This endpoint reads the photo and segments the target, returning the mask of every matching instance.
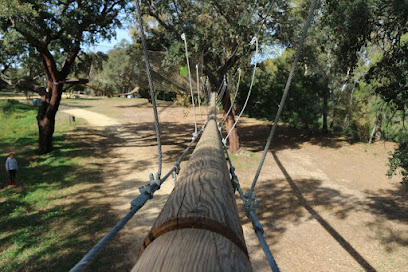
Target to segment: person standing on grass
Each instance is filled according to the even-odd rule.
[[[7,159],[5,165],[6,171],[7,171],[9,175],[10,183],[9,185],[15,185],[16,173],[16,172],[18,169],[18,165],[13,153],[11,153],[9,157]]]

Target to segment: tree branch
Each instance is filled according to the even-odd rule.
[[[153,17],[157,20],[159,24],[169,31],[174,32],[175,32],[174,26],[170,25],[169,25],[162,20],[159,15],[155,13],[152,9],[150,5],[149,5],[148,9],[149,15]]]
[[[80,40],[78,39],[76,39],[74,44],[74,48],[70,53],[67,58],[62,69],[60,73],[60,76],[64,79],[67,77],[70,71],[70,69],[74,62],[80,50]]]
[[[11,86],[13,85],[13,81],[7,76],[4,74],[4,71],[0,71],[0,79],[6,83]]]

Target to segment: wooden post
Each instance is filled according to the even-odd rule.
[[[231,183],[223,148],[216,123],[215,111],[213,111],[211,118],[184,171],[180,177],[177,187],[173,191],[145,240],[141,250],[143,254],[131,271],[251,271],[251,267],[241,225],[239,219],[234,194],[234,190]],[[214,96],[211,101],[215,104]]]

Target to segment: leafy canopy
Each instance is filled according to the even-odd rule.
[[[219,1],[210,0],[192,1],[181,1],[159,0],[157,1],[142,1],[142,13],[150,18],[151,23],[147,24],[147,28],[150,48],[158,50],[166,50],[168,59],[176,63],[183,62],[184,44],[180,37],[182,33],[186,34],[190,52],[203,52],[204,72],[214,84],[220,81],[225,74],[241,60],[249,61],[250,53],[256,49],[248,44],[255,35],[264,44],[274,44],[284,36],[281,30],[288,18],[289,1],[243,0]]]
[[[34,47],[39,53],[44,54],[51,53],[56,61],[56,65],[63,69],[63,74],[66,76],[81,46],[87,44],[92,44],[103,38],[110,38],[115,35],[115,27],[121,26],[120,13],[123,9],[131,7],[128,0],[106,1],[99,0],[93,1],[69,0],[33,0],[29,1],[15,0],[0,0],[0,14],[1,32],[4,39],[10,40],[9,36],[18,34],[20,39],[14,46],[28,48],[27,45]]]

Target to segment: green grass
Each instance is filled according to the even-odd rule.
[[[255,169],[255,168],[259,163],[260,158],[256,153],[249,151],[242,155],[231,154],[230,157],[232,162],[234,166],[237,170],[249,171]]]
[[[54,151],[46,155],[36,155],[37,141],[36,108],[13,100],[0,100],[0,159],[2,166],[9,152],[15,152],[20,168],[17,175],[17,186],[7,186],[8,182],[3,165],[0,172],[0,271],[68,271],[109,229],[117,219],[106,203],[101,203],[98,199],[105,196],[102,186],[101,166],[89,139],[89,135],[83,135],[76,131],[76,127],[68,122],[67,118],[57,121],[56,131],[54,135]],[[94,265],[93,270],[100,270],[101,260]]]

